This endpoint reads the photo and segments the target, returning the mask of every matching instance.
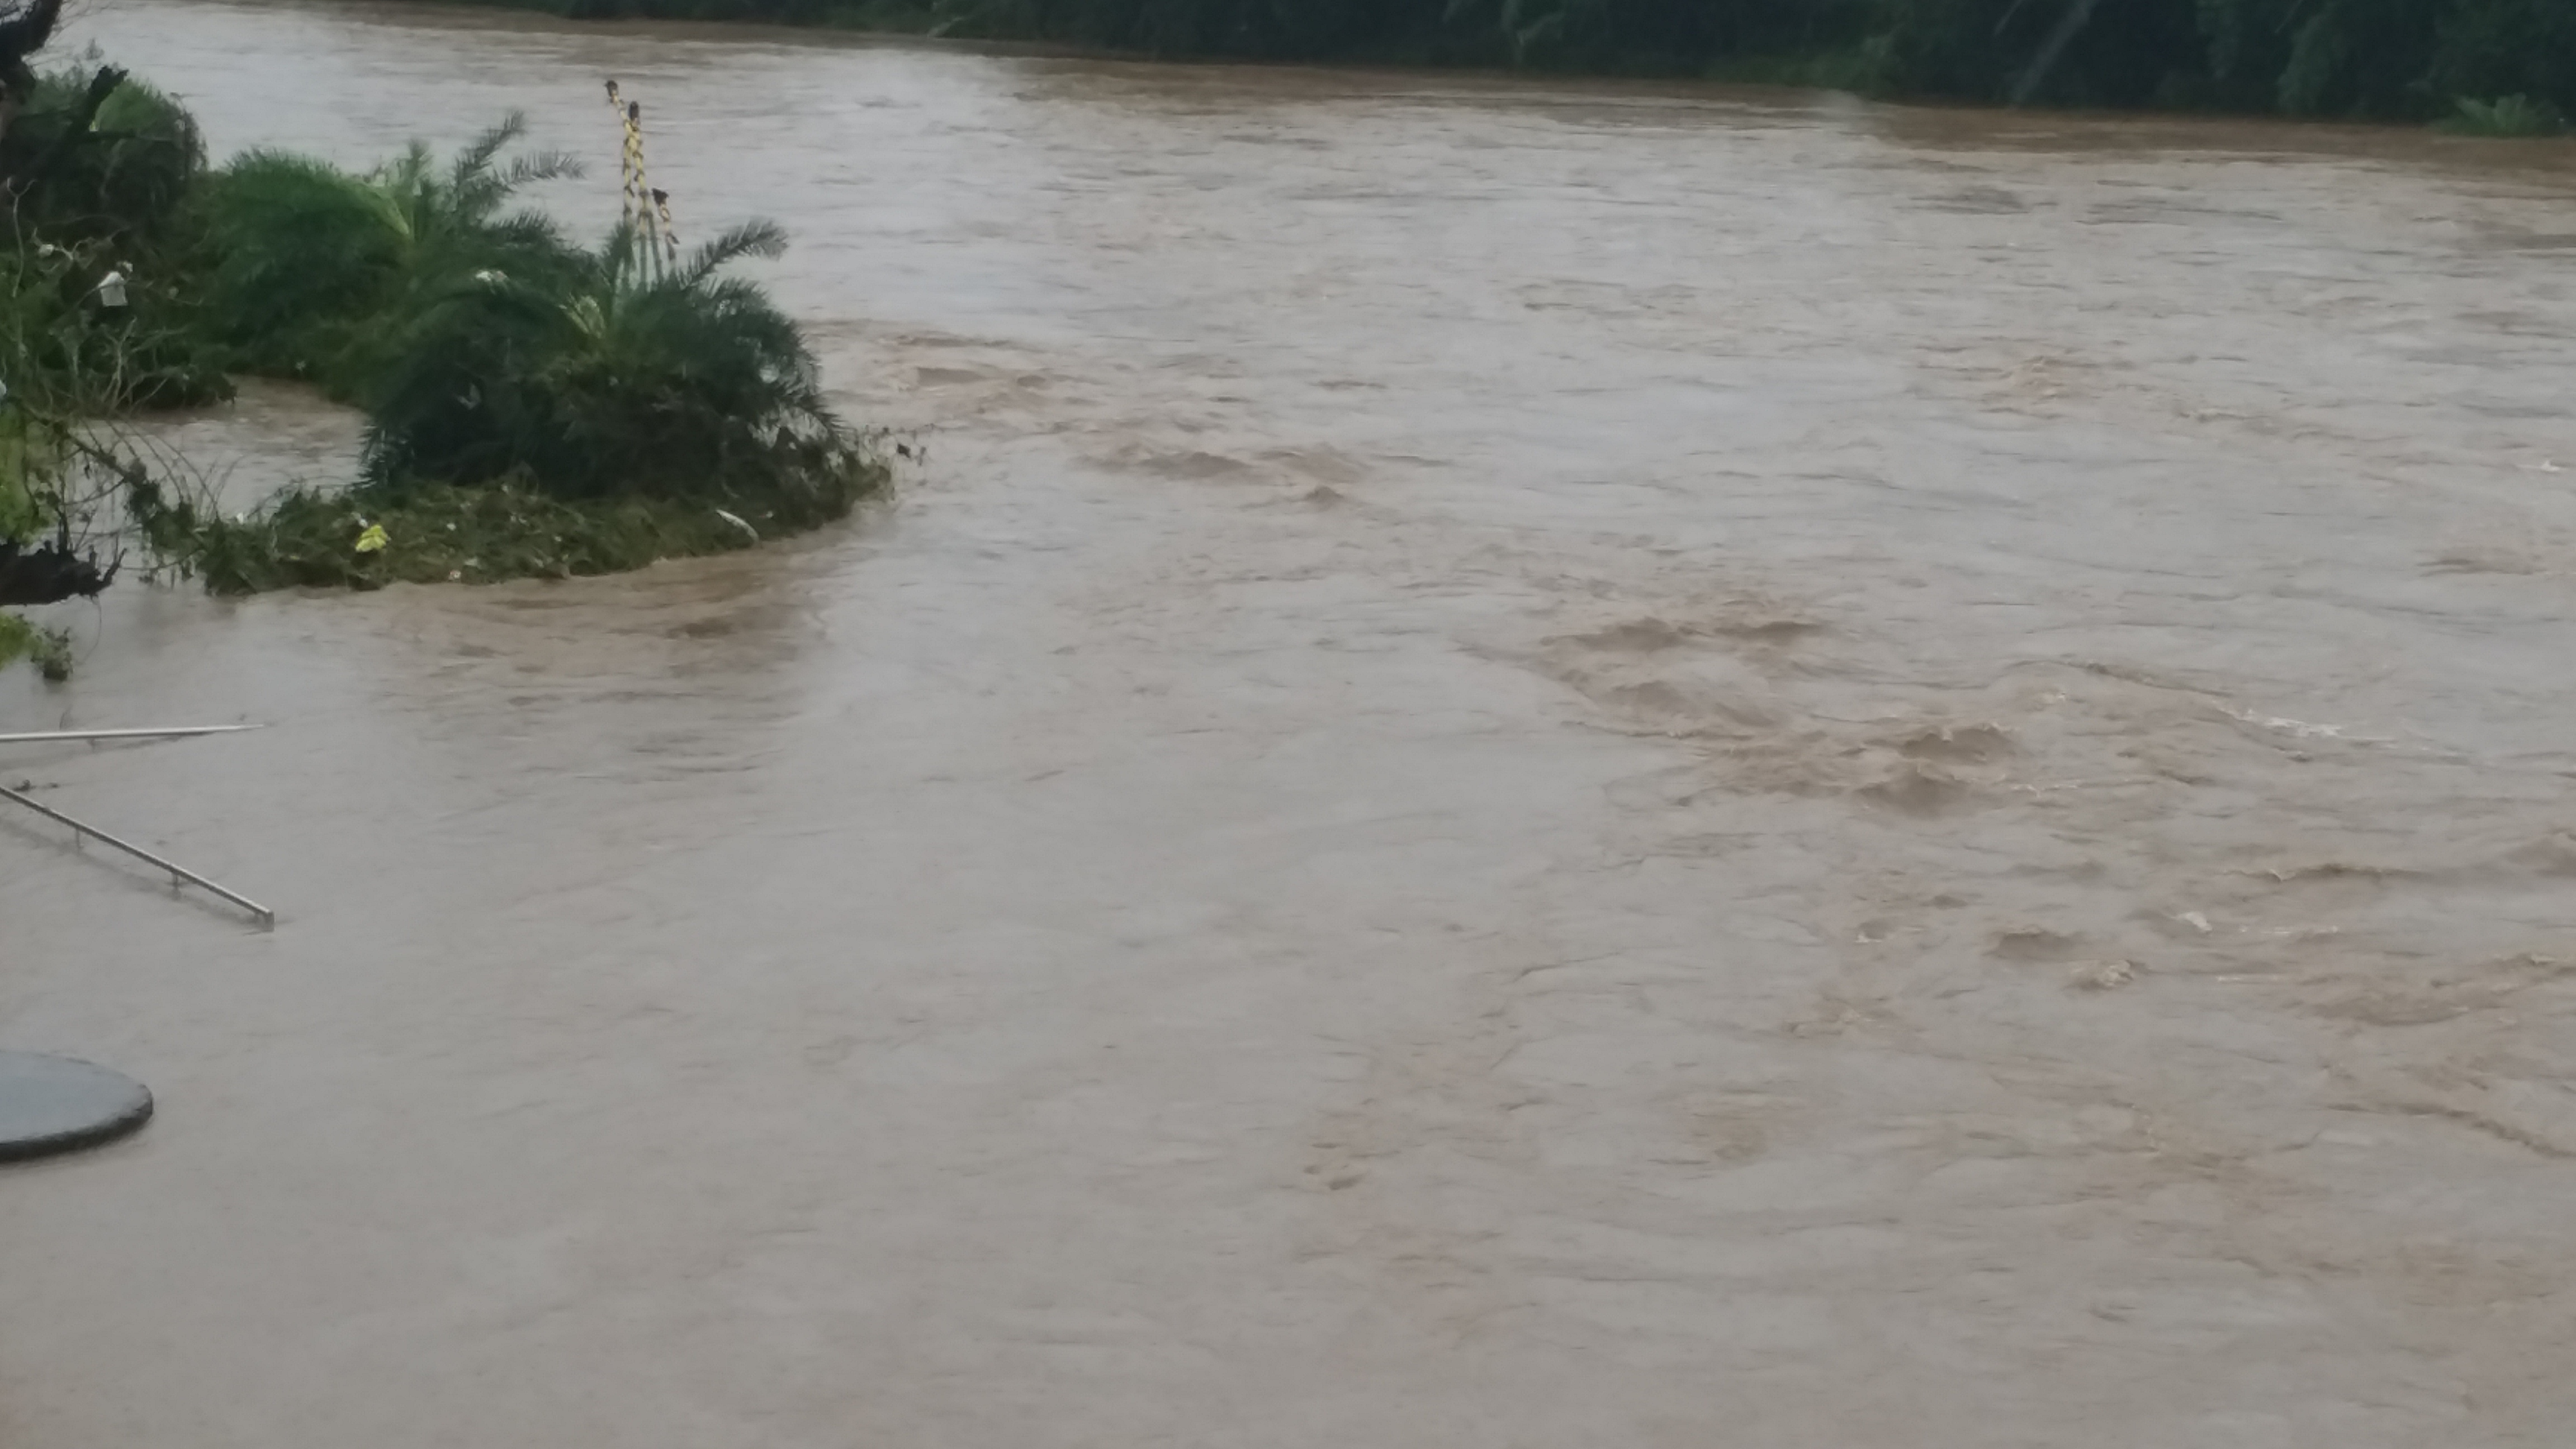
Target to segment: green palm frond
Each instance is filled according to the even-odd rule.
[[[741,260],[777,256],[786,236],[771,222],[732,227],[675,263],[662,264],[652,240],[622,226],[564,274],[526,279],[497,275],[451,283],[423,308],[369,400],[368,474],[382,486],[412,479],[471,484],[509,479],[562,497],[689,496],[757,482],[774,491],[819,466],[830,472],[852,465],[851,439],[822,392],[819,367],[798,328],[755,283],[723,272]]]
[[[784,254],[788,245],[788,234],[777,223],[766,220],[755,220],[736,226],[696,249],[672,275],[672,280],[686,286],[693,286],[707,281],[724,268],[746,258],[774,259]]]
[[[249,370],[316,379],[347,395],[365,391],[368,371],[384,363],[389,318],[426,305],[459,279],[487,272],[533,277],[567,270],[572,254],[555,225],[539,212],[506,210],[524,186],[579,173],[573,159],[550,153],[504,159],[525,134],[525,120],[513,114],[443,164],[418,143],[370,173],[354,174],[305,158],[270,152],[249,152],[212,179],[202,206],[208,243],[217,258],[209,302],[216,331]]]

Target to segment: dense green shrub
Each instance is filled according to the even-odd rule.
[[[46,0],[0,25],[0,604],[24,605],[97,594],[118,572],[118,517],[130,518],[163,564],[224,590],[594,573],[738,547],[844,516],[888,474],[874,447],[831,414],[800,330],[729,265],[784,248],[774,226],[746,226],[685,257],[666,247],[660,192],[594,252],[569,245],[544,215],[514,205],[526,185],[577,172],[562,155],[507,156],[525,129],[514,115],[444,164],[421,146],[363,175],[285,153],[254,152],[210,175],[195,122],[166,96],[95,60],[40,76],[23,59],[49,35],[59,5]],[[364,475],[343,489],[294,491],[251,513],[226,515],[177,459],[140,459],[96,421],[135,407],[204,402],[229,392],[219,364],[315,381],[369,412]],[[33,652],[50,675],[70,664],[61,639],[0,614],[0,665]]]
[[[465,484],[511,479],[559,497],[720,495],[738,487],[786,497],[836,498],[864,459],[822,397],[817,366],[797,327],[751,282],[721,273],[739,258],[777,255],[786,242],[774,225],[739,227],[684,258],[673,258],[631,229],[622,228],[569,271],[529,279],[490,269],[461,279],[427,304],[393,342],[394,360],[368,398],[367,476],[380,484],[418,478]]]
[[[363,176],[290,155],[254,152],[213,177],[197,211],[211,272],[211,322],[245,365],[317,380],[360,405],[368,421],[362,476],[346,489],[293,491],[248,514],[225,515],[207,494],[140,478],[130,486],[132,512],[162,562],[220,592],[599,573],[740,547],[843,517],[888,477],[875,447],[832,414],[802,332],[750,281],[725,273],[737,261],[783,251],[784,233],[766,223],[742,227],[681,256],[653,220],[630,213],[596,250],[571,247],[542,215],[510,208],[520,187],[573,170],[557,155],[503,160],[523,129],[515,116],[443,166],[420,147]]]
[[[530,279],[569,274],[574,258],[552,222],[533,210],[511,210],[516,193],[530,183],[578,173],[574,161],[552,153],[502,160],[523,134],[524,121],[513,115],[442,166],[420,145],[370,174],[353,174],[305,157],[270,151],[249,152],[213,176],[197,206],[207,264],[208,328],[240,370],[318,383],[341,398],[358,397],[388,360],[389,327],[466,278],[493,269]]]
[[[119,260],[123,253],[100,241],[76,242],[68,247],[40,241],[0,251],[0,379],[8,383],[14,405],[57,415],[108,415],[139,408],[192,406],[229,398],[232,388],[197,328],[189,278],[155,266],[151,253],[135,253],[148,261]],[[112,275],[125,300],[114,306],[105,291]]]
[[[167,243],[187,199],[206,171],[203,139],[190,113],[158,90],[92,59],[38,75],[25,109],[0,141],[0,172],[7,174],[14,197],[14,230],[62,245],[92,241],[109,244],[130,255]]]
[[[2456,114],[2437,123],[2437,128],[2456,134],[2496,137],[2524,137],[2561,135],[2569,129],[2565,116],[2554,106],[2516,93],[2487,102],[2466,98],[2458,99]]]
[[[205,173],[203,144],[193,119],[166,96],[94,61],[32,77],[24,109],[0,139],[0,290],[0,372],[18,405],[60,415],[197,404],[228,397],[230,389],[198,328],[186,258],[184,207]]]

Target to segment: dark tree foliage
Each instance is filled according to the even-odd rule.
[[[0,539],[0,605],[24,606],[50,604],[73,598],[94,598],[111,584],[116,570],[113,564],[102,569],[94,553],[76,553],[69,544],[53,541],[27,546],[17,541]]]
[[[24,106],[36,80],[29,59],[50,41],[63,11],[63,0],[20,0],[0,7],[0,128]]]
[[[2451,113],[2460,102],[2520,97],[2549,114],[2576,110],[2576,0],[912,0],[602,0],[514,0],[578,15],[880,23],[905,10],[943,33],[1197,56],[1288,59],[1394,57],[1596,70],[1800,76],[1901,94],[2057,104],[2223,108],[2333,117],[2428,119]]]

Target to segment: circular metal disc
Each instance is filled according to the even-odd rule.
[[[73,1058],[0,1050],[0,1161],[11,1161],[71,1151],[103,1143],[139,1128],[152,1113],[153,1101],[148,1089],[119,1073]]]

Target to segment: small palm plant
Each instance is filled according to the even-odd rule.
[[[863,451],[824,401],[816,361],[795,326],[752,281],[722,274],[740,259],[779,255],[786,240],[775,224],[746,224],[675,260],[650,232],[623,226],[570,273],[524,278],[489,268],[452,286],[404,332],[369,404],[368,477],[379,486],[415,479],[467,485],[508,479],[569,500],[628,495],[753,498],[782,524],[805,525],[846,512],[862,485]]]
[[[444,167],[418,142],[394,162],[362,176],[307,158],[273,151],[250,152],[227,167],[209,186],[204,208],[204,238],[215,258],[209,300],[214,326],[247,371],[315,380],[344,395],[358,393],[385,359],[386,323],[476,272],[499,269],[527,278],[568,269],[572,253],[552,222],[537,212],[507,210],[519,191],[533,183],[580,174],[577,161],[555,153],[501,159],[524,135],[525,119],[514,113],[466,148]]]

